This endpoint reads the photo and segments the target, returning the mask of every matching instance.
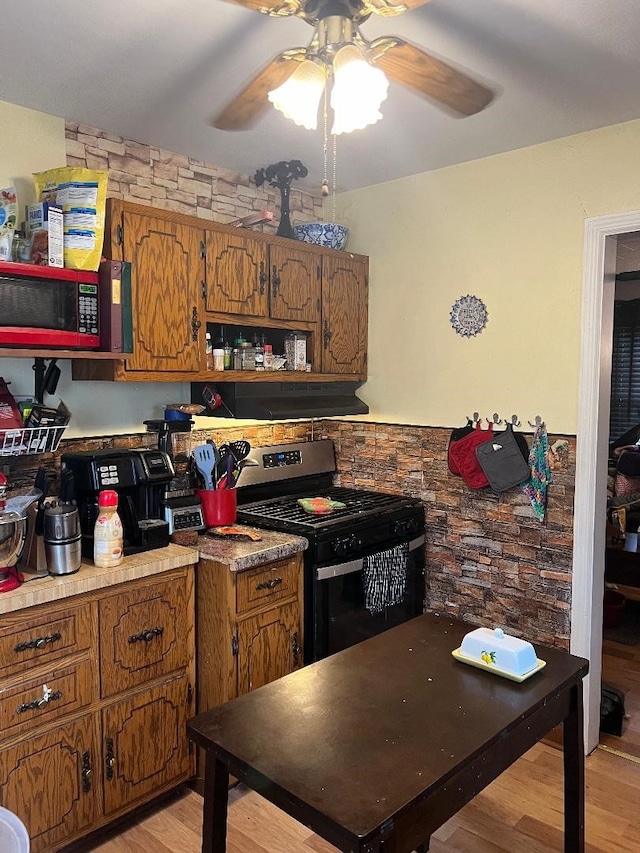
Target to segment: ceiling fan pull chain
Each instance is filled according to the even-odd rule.
[[[337,168],[337,135],[333,133],[333,176],[332,199],[332,220],[335,224],[336,218],[336,190]]]
[[[323,168],[323,176],[321,193],[323,198],[327,197],[329,194],[328,169],[328,141],[327,118],[327,87],[325,84],[323,99],[323,155],[324,159]]]

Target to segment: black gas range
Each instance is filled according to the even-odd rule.
[[[304,555],[305,641],[305,663],[319,659],[423,612],[424,590],[424,507],[419,499],[379,492],[334,486],[336,467],[333,441],[326,440],[253,448],[248,458],[255,464],[244,469],[238,485],[238,521],[254,526],[304,536],[310,544]],[[299,502],[300,498],[329,498],[345,505],[326,514],[310,514]],[[395,574],[395,594],[385,596],[386,567]],[[372,583],[376,584],[376,608],[372,609]]]

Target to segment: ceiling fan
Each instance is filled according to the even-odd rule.
[[[460,116],[470,116],[484,109],[493,99],[492,91],[418,47],[396,36],[385,36],[367,42],[358,27],[373,14],[390,17],[424,5],[428,0],[305,0],[228,0],[264,14],[277,17],[298,16],[314,27],[313,37],[307,46],[284,50],[272,59],[222,110],[211,122],[215,128],[225,130],[246,130],[255,125],[270,108],[270,94],[289,80],[302,63],[319,65],[327,77],[332,77],[334,59],[341,48],[354,45],[368,64],[382,71],[387,77]]]

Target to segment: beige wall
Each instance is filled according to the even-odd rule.
[[[349,249],[370,255],[370,346],[369,379],[361,394],[372,408],[367,420],[452,427],[477,410],[484,416],[518,414],[523,423],[539,413],[554,432],[576,433],[584,219],[640,209],[640,185],[635,178],[640,140],[640,120],[344,194],[338,196],[338,218],[351,226]],[[481,334],[468,340],[455,334],[448,319],[454,300],[468,293],[480,297],[488,309],[489,322]]]

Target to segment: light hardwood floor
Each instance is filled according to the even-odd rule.
[[[542,743],[537,745],[438,831],[432,839],[430,853],[551,853],[563,850],[562,753],[554,747]],[[638,853],[640,849],[640,764],[599,749],[586,758],[587,809],[586,820],[587,853]],[[120,829],[103,835],[99,842],[82,847],[82,853],[200,853],[202,799],[190,789]],[[227,853],[336,853],[336,849],[254,793],[240,786],[230,793]]]
[[[622,690],[625,694],[625,710],[627,719],[623,723],[622,737],[600,733],[600,742],[607,747],[621,751],[640,759],[640,646],[631,646],[618,643],[605,639],[603,643],[602,676],[603,681]]]

